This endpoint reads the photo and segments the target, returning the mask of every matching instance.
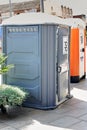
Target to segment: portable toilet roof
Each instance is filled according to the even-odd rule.
[[[2,22],[2,25],[32,25],[36,24],[34,25],[41,24],[55,24],[53,25],[59,24],[68,25],[66,21],[65,23],[65,20],[56,16],[51,15],[49,14],[43,13],[39,12],[41,13],[22,13],[19,15],[14,16],[7,19]]]
[[[67,18],[66,17],[65,22],[67,22],[67,24],[73,28],[78,28],[76,27],[80,28],[79,27],[85,28],[86,27],[86,23],[82,20],[79,18]]]

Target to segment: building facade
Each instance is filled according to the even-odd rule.
[[[73,12],[71,8],[61,5],[60,4],[58,1],[59,0],[45,0],[44,3],[44,12],[48,13],[49,14],[55,15],[62,18],[69,18],[73,17]]]
[[[0,5],[0,24],[2,21],[3,20],[7,18],[10,17],[10,13],[12,13],[12,17],[13,15],[17,15],[21,13],[30,12],[39,12],[40,10],[40,1],[38,0],[31,0],[33,1],[25,2],[27,1],[18,3],[12,3],[11,6],[11,11],[13,12],[10,12],[10,8],[9,4]]]

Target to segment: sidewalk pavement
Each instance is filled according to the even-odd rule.
[[[42,110],[27,108],[22,108],[15,114],[17,115],[13,115],[7,116],[9,115],[3,115],[0,111],[0,130],[43,130],[47,129],[52,130],[87,130],[87,79],[85,80],[83,80],[79,83],[75,84],[71,84],[72,90],[73,98],[67,101],[61,105],[57,108],[53,110]]]

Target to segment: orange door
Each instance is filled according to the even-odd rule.
[[[78,79],[79,81],[79,29],[78,28],[74,28],[72,29],[71,30],[71,36],[70,40],[71,38],[70,45],[70,70],[71,82],[73,82],[73,80],[77,80],[75,81],[76,83]]]

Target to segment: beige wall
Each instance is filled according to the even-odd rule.
[[[72,9],[71,9],[68,7],[61,5],[60,4],[58,1],[59,0],[47,0],[45,1],[44,2],[44,12],[49,13],[47,14],[52,14],[60,17],[65,18],[73,17],[73,14]]]
[[[61,5],[59,4],[57,0],[48,0],[44,1],[44,12],[47,12],[45,13],[56,15],[61,17],[62,15],[61,9]]]

